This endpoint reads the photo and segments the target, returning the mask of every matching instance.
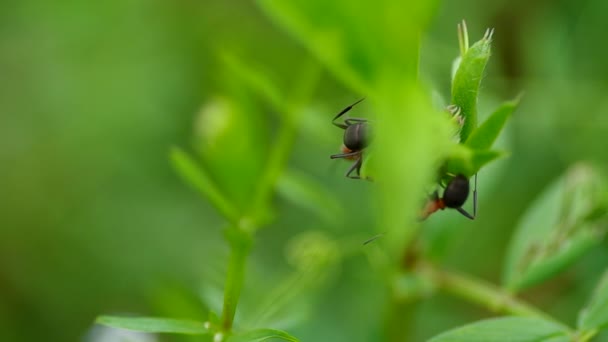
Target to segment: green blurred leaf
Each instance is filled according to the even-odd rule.
[[[586,330],[605,329],[608,327],[608,271],[604,273],[586,307],[580,312],[578,320],[578,328]]]
[[[189,155],[178,148],[174,147],[170,153],[170,159],[175,169],[183,179],[208,199],[225,218],[232,222],[237,222],[239,218],[239,212],[235,206],[225,196],[216,185],[209,175],[201,168],[197,164]]]
[[[450,174],[462,174],[468,177],[470,177],[479,171],[483,167],[493,161],[505,155],[504,152],[489,150],[474,150],[465,145],[459,144],[454,144],[446,163],[446,172]]]
[[[187,334],[194,335],[211,334],[211,333],[204,323],[195,321],[164,318],[142,317],[131,317],[109,316],[100,316],[96,319],[96,323],[114,328],[118,328],[150,333],[164,333]]]
[[[294,170],[290,170],[283,173],[278,181],[277,187],[278,193],[291,202],[298,206],[308,210],[315,214],[323,220],[331,224],[336,224],[344,220],[345,214],[343,207],[333,193],[329,192],[320,184],[317,181],[303,173]]]
[[[205,166],[206,170],[219,187],[240,211],[246,210],[249,206],[255,191],[257,182],[263,172],[271,134],[269,134],[269,123],[266,112],[262,110],[256,94],[237,77],[227,71],[223,81],[227,83],[226,87],[225,96],[217,96],[204,103],[195,119],[194,128],[194,146]]]
[[[477,100],[480,85],[486,65],[490,57],[491,51],[491,37],[487,35],[482,39],[471,46],[461,58],[461,60],[452,82],[452,104],[459,106],[461,110],[461,115],[464,119],[464,124],[460,132],[461,141],[467,141],[469,136],[477,126]]]
[[[284,101],[284,96],[272,80],[266,75],[259,71],[259,68],[255,68],[243,62],[231,54],[224,54],[222,59],[233,75],[239,79],[242,84],[247,86],[262,98],[272,105],[273,109],[280,114],[284,113],[285,106]]]
[[[326,1],[320,0],[293,1],[287,0],[257,0],[266,14],[293,35],[338,79],[352,89],[365,95],[375,116],[374,165],[367,170],[373,170],[377,182],[375,197],[369,200],[377,207],[377,229],[390,235],[392,239],[384,239],[380,242],[390,256],[387,260],[396,261],[400,256],[402,248],[418,226],[411,223],[419,205],[420,195],[433,176],[437,159],[446,155],[450,137],[448,120],[434,112],[428,92],[420,84],[418,71],[420,38],[435,10],[436,1],[421,1],[405,3],[399,0],[383,0],[372,2],[355,2],[347,0]]]
[[[231,335],[225,342],[259,342],[266,341],[271,339],[278,340],[294,342],[299,342],[298,339],[285,332],[279,330],[269,329],[259,329],[243,333]]]
[[[501,105],[498,109],[494,111],[486,121],[473,131],[466,141],[466,145],[475,150],[489,150],[494,142],[502,130],[506,122],[516,108],[519,102],[519,98],[515,100],[506,102]]]
[[[436,1],[410,2],[406,4],[397,0],[382,0],[373,2],[354,2],[345,0],[325,1],[314,0],[302,1],[272,0],[258,0],[257,2],[266,14],[292,34],[316,56],[336,77],[355,90],[368,95],[377,88],[378,82],[390,78],[395,82],[399,80],[406,80],[417,73],[418,63],[418,42],[421,29],[427,25],[435,9]]]
[[[251,313],[243,324],[247,326],[275,326],[279,325],[283,327],[287,324],[294,325],[309,317],[315,293],[315,289],[327,284],[328,280],[335,276],[338,272],[337,266],[344,251],[343,246],[329,237],[325,232],[313,230],[301,233],[289,240],[285,247],[286,258],[288,262],[294,269],[292,273],[264,291],[264,295],[257,304],[255,311]],[[357,243],[358,251],[360,251],[360,242]]]
[[[591,167],[582,164],[573,167],[544,191],[530,207],[521,220],[510,244],[504,271],[504,282],[509,289],[515,291],[534,285],[551,277],[567,267],[591,248],[599,244],[606,228],[606,222],[602,220],[588,220],[590,214],[598,210],[597,205],[598,201],[606,190],[605,185]]]
[[[493,319],[483,320],[457,328],[441,334],[429,340],[429,342],[549,342],[567,342],[571,341],[567,328],[556,323],[537,318],[527,317],[502,317]]]

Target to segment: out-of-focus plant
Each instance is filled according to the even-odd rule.
[[[488,30],[482,39],[470,46],[464,21],[459,27],[460,55],[454,63],[450,104],[460,109],[454,121],[442,109],[433,107],[430,92],[418,79],[420,38],[436,7],[433,1],[411,3],[411,8],[404,14],[400,0],[386,0],[373,2],[258,0],[257,4],[270,17],[305,46],[329,72],[351,89],[367,98],[375,115],[373,144],[366,156],[363,173],[375,179],[375,192],[370,200],[376,216],[376,230],[384,235],[367,249],[384,281],[390,299],[382,340],[403,341],[403,328],[412,300],[443,290],[494,311],[512,316],[478,322],[438,335],[432,341],[508,341],[516,334],[521,341],[587,341],[608,324],[606,280],[602,281],[590,304],[581,313],[577,328],[571,328],[515,296],[517,291],[540,283],[555,275],[597,244],[606,230],[606,186],[595,169],[583,164],[574,167],[551,187],[524,216],[510,247],[505,272],[505,284],[501,288],[470,276],[449,271],[431,261],[421,243],[420,226],[416,221],[421,198],[430,185],[458,174],[473,177],[486,165],[504,154],[491,148],[517,105],[518,99],[502,103],[481,125],[477,124],[477,105],[480,86],[490,56],[493,30]],[[275,191],[330,222],[335,201],[304,174],[287,168],[301,114],[312,93],[318,74],[316,67],[301,69],[296,87],[290,92],[284,91],[263,74],[231,57],[224,59],[236,80],[229,93],[206,104],[196,128],[199,135],[196,145],[204,167],[190,154],[176,148],[171,153],[172,163],[183,178],[209,200],[229,223],[224,233],[230,249],[221,313],[211,312],[208,322],[198,322],[159,318],[99,317],[98,322],[105,325],[150,332],[206,335],[217,341],[261,341],[274,338],[294,342],[296,338],[283,331],[268,329],[263,324],[312,280],[323,279],[322,270],[336,261],[341,247],[317,234],[307,235],[292,246],[290,258],[298,272],[271,292],[255,316],[246,318],[242,330],[235,322],[235,315],[245,277],[245,266],[256,232],[273,219],[272,200]],[[273,142],[269,140],[260,101],[279,115],[280,128]]]
[[[246,262],[257,231],[267,225],[276,215],[271,207],[275,192],[326,220],[330,220],[328,210],[341,211],[340,206],[315,180],[298,171],[288,169],[288,162],[298,131],[301,116],[318,80],[319,68],[314,62],[301,68],[292,91],[284,91],[264,74],[226,53],[222,59],[227,72],[228,94],[216,98],[205,104],[195,125],[196,136],[195,146],[202,163],[193,155],[175,147],[170,154],[171,162],[182,178],[205,197],[225,219],[228,225],[224,232],[230,248],[224,290],[222,313],[210,312],[207,322],[151,317],[100,316],[97,323],[113,327],[156,333],[190,334],[208,336],[217,342],[222,341],[238,342],[274,339],[297,341],[294,337],[285,332],[260,326],[269,322],[300,293],[320,282],[325,272],[337,260],[336,247],[322,234],[308,234],[293,242],[288,257],[295,270],[294,274],[266,292],[267,299],[262,299],[253,316],[243,318],[243,324],[235,324],[234,320],[245,278]],[[278,115],[279,127],[272,142],[269,138],[269,118],[265,118],[265,109]]]

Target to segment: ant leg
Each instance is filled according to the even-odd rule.
[[[459,213],[468,218],[472,220],[476,219],[475,218],[475,216],[470,214],[465,210],[461,207],[457,208],[455,208]]]
[[[344,120],[344,122],[348,125],[352,125],[354,123],[365,123],[369,121],[367,119],[359,118],[349,118]]]
[[[473,216],[476,217],[477,213],[477,172],[474,176],[475,180],[474,181],[473,202]]]
[[[361,151],[357,151],[353,152],[346,153],[331,155],[330,158],[332,159],[345,158],[354,156],[362,154],[361,153]]]
[[[345,176],[352,179],[361,179],[360,174],[359,174],[362,163],[362,159],[360,156],[355,163],[350,167]],[[357,175],[355,176],[351,176],[350,174],[355,170],[357,171]]]
[[[364,98],[363,98],[359,100],[345,108],[334,117],[332,121],[332,124],[343,129],[344,129],[348,126],[348,122],[345,126],[345,124],[336,123],[335,120],[336,120],[350,110],[357,104],[364,100]]]

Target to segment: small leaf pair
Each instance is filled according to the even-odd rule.
[[[204,323],[195,321],[163,318],[141,317],[99,316],[95,323],[114,328],[124,329],[150,333],[165,333],[195,335],[214,335],[216,340],[228,342],[260,342],[272,339],[275,339],[292,342],[298,342],[298,339],[282,331],[271,329],[258,329],[242,333],[233,334],[224,339],[221,338],[221,332],[215,332],[212,328],[209,322]]]

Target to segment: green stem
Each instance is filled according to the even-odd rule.
[[[389,306],[389,310],[387,313],[387,318],[384,332],[386,336],[383,340],[390,342],[400,342],[408,340],[408,336],[411,336],[411,332],[415,321],[415,315],[419,304],[419,300],[402,300],[402,299],[392,297]]]
[[[305,104],[308,100],[314,90],[320,75],[320,68],[315,64],[308,66],[304,66],[298,85],[293,91],[291,99],[287,100],[285,105],[274,110],[283,112],[281,126],[266,166],[266,170],[259,181],[258,188],[252,201],[251,212],[251,216],[255,217],[266,210],[266,207],[270,202],[279,177],[286,167],[292,152],[297,137],[298,129],[298,124]]]
[[[578,335],[575,340],[575,341],[580,342],[587,342],[597,335],[598,331],[596,330],[592,330],[584,332],[583,332]]]
[[[237,306],[244,281],[244,277],[246,261],[251,246],[252,240],[251,235],[242,229],[236,228],[229,228],[226,232],[226,237],[231,248],[224,291],[224,299],[222,316],[221,321],[223,331],[227,333],[231,331]]]
[[[420,264],[417,267],[416,271],[422,275],[427,277],[437,286],[445,291],[468,301],[479,305],[491,311],[499,313],[504,313],[521,316],[526,316],[537,317],[564,325],[551,316],[545,313],[533,306],[513,296],[502,289],[488,282],[465,275],[440,269],[428,263]]]

